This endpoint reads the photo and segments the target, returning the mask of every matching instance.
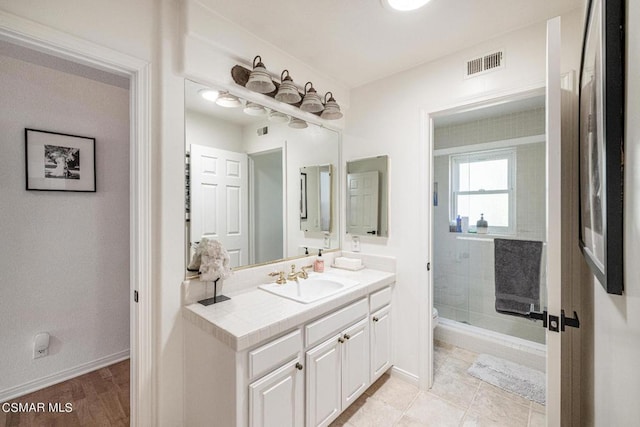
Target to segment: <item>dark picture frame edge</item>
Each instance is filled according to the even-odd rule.
[[[582,111],[579,115],[580,125],[579,152],[580,185],[579,198],[579,246],[588,265],[607,293],[621,295],[624,290],[624,238],[623,219],[624,179],[624,119],[625,97],[625,9],[624,0],[589,0],[583,38],[579,84],[580,88],[580,110],[583,105],[583,77],[590,25],[596,3],[600,1],[602,18],[601,37],[603,70],[602,83],[603,91],[602,133],[603,137],[602,146],[604,157],[604,209],[603,234],[604,264],[602,268],[585,241],[585,225],[583,221],[584,198],[583,187],[590,184],[584,182],[583,175],[584,171],[583,158],[585,147],[584,125]]]
[[[70,192],[97,192],[96,153],[96,138],[85,136],[44,130],[32,128],[25,128],[24,136],[25,140],[25,189],[28,191],[47,191]],[[92,153],[89,159],[93,166],[91,184],[92,182],[92,189],[69,189],[47,188],[36,188],[30,187],[29,178],[30,180],[29,167],[29,132],[35,132],[43,134],[48,134],[61,136],[65,137],[85,139],[91,141]]]

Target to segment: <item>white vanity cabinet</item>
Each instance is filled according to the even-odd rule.
[[[369,325],[367,300],[363,299],[307,326],[308,336],[314,344],[313,337],[319,335],[319,331],[333,331],[329,338],[308,350],[306,354],[307,371],[306,376],[306,418],[308,427],[328,426],[345,409],[363,393],[369,385]],[[338,329],[338,333],[333,332]]]
[[[392,366],[390,316],[391,286],[387,285],[369,293],[361,294],[354,300],[344,302],[336,308],[328,306],[324,312],[317,312],[270,339],[268,334],[254,345],[241,346],[225,339],[213,338],[209,324],[218,327],[215,323],[185,322],[185,426],[216,425],[235,427],[312,427],[329,425],[368,388],[370,384]]]
[[[302,361],[302,340],[300,330],[296,330],[286,335],[268,343],[249,353],[249,377],[253,378],[264,375],[249,385],[249,427],[292,427],[304,425],[304,377]]]
[[[379,377],[391,367],[392,363],[392,340],[391,317],[391,288],[387,287],[370,295],[370,309],[371,313],[369,317],[370,323],[370,351],[371,371],[370,375],[371,383],[375,382]]]

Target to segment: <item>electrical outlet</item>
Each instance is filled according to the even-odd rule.
[[[352,252],[360,252],[360,241],[358,236],[352,236],[351,247]]]

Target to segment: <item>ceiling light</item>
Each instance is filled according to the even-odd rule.
[[[292,117],[290,122],[288,126],[292,128],[299,129],[303,129],[308,127],[308,124],[303,120],[296,118]]]
[[[249,101],[247,101],[246,105],[243,111],[245,113],[252,116],[262,116],[266,115],[267,111],[263,106],[253,102]]]
[[[277,123],[285,123],[289,121],[289,117],[285,114],[281,112],[275,110],[271,110],[269,114],[268,119],[270,122]]]
[[[200,89],[198,92],[199,95],[206,100],[213,102],[217,100],[219,92],[216,90],[205,88],[207,89]]]
[[[415,10],[427,4],[431,0],[381,0],[383,5],[385,7],[400,11],[410,11]]]
[[[339,119],[343,117],[343,113],[341,113],[340,108],[333,96],[332,92],[327,92],[325,95],[325,106],[323,111],[320,117],[327,120],[334,120]],[[327,96],[330,95],[328,102],[327,100]]]
[[[248,81],[245,86],[247,89],[264,94],[273,92],[276,88],[264,65],[261,61],[261,57],[259,55],[254,58],[253,65],[253,71],[251,71]]]
[[[238,97],[233,95],[228,92],[220,92],[215,102],[217,105],[228,108],[236,108],[241,106],[242,104]]]
[[[289,74],[288,70],[285,69],[281,75],[281,83],[278,92],[275,96],[276,100],[287,103],[292,104],[298,103],[302,99],[298,91],[298,90]],[[285,72],[288,75],[284,76]]]
[[[300,109],[304,111],[314,113],[322,111],[324,107],[320,98],[310,81],[305,84],[305,93]],[[307,91],[307,85],[310,85],[310,87]]]

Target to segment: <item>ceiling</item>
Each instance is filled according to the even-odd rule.
[[[385,9],[379,0],[206,0],[207,5],[224,17],[325,74],[352,88],[356,87],[453,53],[500,35],[582,7],[585,0],[433,0],[422,8],[412,12],[399,12]],[[262,58],[268,66],[268,58]]]

